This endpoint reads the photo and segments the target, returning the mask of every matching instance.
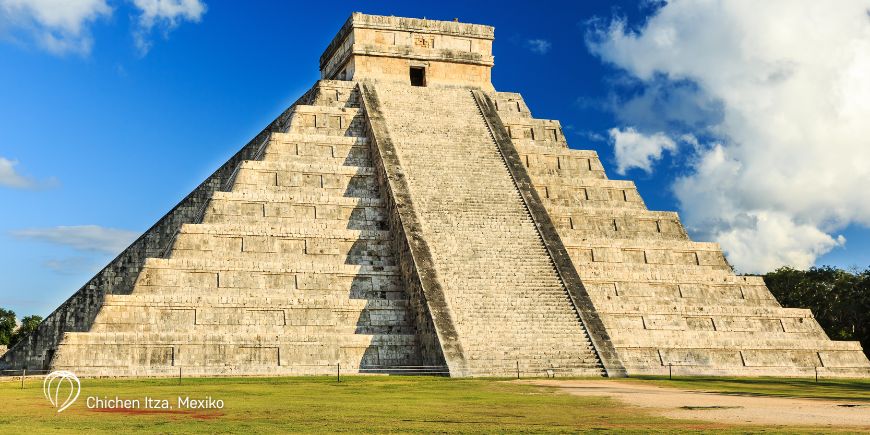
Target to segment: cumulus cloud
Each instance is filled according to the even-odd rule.
[[[613,128],[608,131],[611,142],[614,147],[618,174],[624,174],[629,168],[637,168],[651,174],[653,163],[661,158],[663,151],[667,150],[672,152],[677,150],[677,143],[661,131],[650,135],[645,135],[637,132],[633,127],[623,129]]]
[[[54,187],[58,182],[54,177],[43,181],[39,181],[23,175],[17,171],[16,167],[19,162],[0,157],[0,186],[16,189],[37,189]]]
[[[151,34],[155,29],[161,31],[164,37],[168,37],[169,32],[175,28],[183,21],[199,22],[206,11],[206,4],[199,0],[133,0],[134,6],[139,10],[138,27],[134,32],[134,42],[141,55],[146,55],[152,46]]]
[[[16,171],[15,166],[19,163],[16,161],[10,160],[0,157],[0,186],[21,189],[25,189],[35,187],[36,183],[33,179],[23,176]]]
[[[140,234],[130,231],[93,225],[84,225],[80,226],[61,226],[46,228],[32,228],[13,231],[11,234],[15,237],[23,239],[31,239],[69,247],[81,251],[88,251],[115,254],[119,253],[133,242]]]
[[[553,47],[550,41],[542,39],[530,39],[526,41],[526,47],[533,52],[539,54],[546,54]]]
[[[95,20],[112,15],[112,9],[105,0],[0,0],[0,36],[15,39],[23,39],[27,42],[33,42],[49,52],[56,54],[75,53],[84,55],[90,52],[93,41],[89,27]]]
[[[808,267],[821,255],[846,241],[835,233],[851,223],[870,227],[870,203],[865,187],[870,185],[870,121],[870,18],[870,0],[845,0],[832,4],[812,1],[771,0],[760,2],[745,0],[721,1],[668,1],[635,31],[623,19],[616,19],[591,31],[587,44],[591,51],[647,85],[693,83],[703,101],[717,101],[721,112],[704,131],[707,144],[695,146],[688,174],[675,180],[674,190],[687,226],[698,237],[720,241],[733,264],[742,272],[764,272],[781,265]]]

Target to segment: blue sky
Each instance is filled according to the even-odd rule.
[[[790,54],[800,41],[778,41],[766,52],[742,52],[730,42],[738,38],[687,39],[718,15],[715,35],[741,31],[758,40],[743,11],[712,3],[693,6],[626,2],[349,2],[246,2],[182,0],[84,0],[73,7],[40,9],[41,1],[0,0],[0,204],[0,304],[22,314],[47,314],[160,217],[317,80],[319,55],[352,11],[490,24],[496,26],[494,84],[497,90],[521,92],[537,117],[561,120],[572,148],[598,150],[611,178],[634,178],[650,209],[680,211],[697,240],[722,241],[732,262],[770,268],[777,264],[859,266],[870,265],[870,212],[861,208],[868,155],[859,153],[830,174],[811,172],[789,150],[802,155],[823,141],[806,129],[769,136],[747,120],[772,115],[769,109],[746,108],[745,99],[722,89],[741,89],[728,80],[757,83],[741,74],[762,65],[780,65],[766,76],[771,84],[740,91],[784,103],[816,102],[800,80],[806,75],[818,81],[823,59]],[[853,16],[863,11],[857,6],[822,20],[846,34],[812,40],[821,47],[866,34]],[[757,170],[782,164],[786,182],[820,176],[824,187],[846,190],[830,199],[797,182],[771,185],[756,180]],[[852,150],[858,132],[847,124],[843,135],[823,144],[834,155]],[[789,125],[803,126],[805,113],[778,112],[771,127],[779,133]],[[824,130],[868,109],[849,100],[834,106],[852,111],[816,128]],[[735,64],[725,79],[685,59],[686,52],[698,57],[699,65]],[[861,55],[845,53],[835,61],[864,73]],[[759,161],[745,149],[770,150],[771,161]],[[829,84],[848,84],[848,78],[837,76]],[[755,250],[755,240],[774,232]],[[806,143],[793,137],[808,137],[816,142]]]

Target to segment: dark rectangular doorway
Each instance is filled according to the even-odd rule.
[[[410,81],[412,86],[426,86],[425,71],[425,67],[410,67]]]

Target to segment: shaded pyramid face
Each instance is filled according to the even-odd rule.
[[[469,24],[353,14],[321,58],[322,80],[40,325],[38,331],[5,354],[0,362],[4,368],[67,369],[82,375],[186,375],[299,374],[354,373],[448,373],[453,376],[661,374],[676,366],[679,374],[740,375],[789,375],[868,376],[870,366],[858,343],[829,341],[808,310],[781,308],[758,277],[734,276],[717,244],[690,241],[675,212],[648,211],[632,182],[608,179],[595,151],[569,150],[558,121],[533,118],[520,94],[495,92],[490,82],[492,27]]]

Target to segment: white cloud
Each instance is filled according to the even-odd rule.
[[[22,189],[32,188],[36,186],[36,182],[32,179],[21,175],[15,170],[15,166],[19,163],[16,161],[10,160],[0,157],[0,186]]]
[[[614,149],[617,162],[617,173],[624,174],[629,168],[638,168],[648,173],[652,173],[652,164],[660,159],[664,150],[673,152],[677,150],[677,143],[661,131],[651,135],[647,135],[637,132],[633,127],[624,129],[613,128],[608,131]]]
[[[6,159],[0,156],[0,187],[5,187],[17,189],[39,189],[52,188],[59,184],[58,180],[54,177],[44,180],[36,180],[30,177],[23,175],[16,170],[16,166],[18,165],[18,161]]]
[[[65,54],[70,53],[89,54],[93,42],[89,26],[99,18],[111,16],[112,8],[103,0],[0,0],[0,36],[17,39],[22,36],[33,41],[45,50],[55,54]]]
[[[80,251],[93,251],[111,254],[117,254],[130,245],[140,234],[120,229],[102,227],[95,225],[83,225],[81,226],[61,226],[46,228],[32,228],[13,231],[12,235],[17,238],[37,240],[59,245],[67,246]]]
[[[542,39],[528,39],[526,43],[527,48],[533,52],[539,54],[546,54],[553,47],[550,41]]]
[[[677,179],[673,187],[687,225],[695,234],[719,241],[737,268],[745,272],[764,272],[780,265],[809,266],[821,255],[846,241],[834,234],[849,224],[870,225],[870,202],[866,188],[870,185],[870,79],[870,0],[842,0],[835,4],[813,1],[769,0],[761,2],[746,0],[714,1],[668,1],[635,33],[619,18],[596,30],[587,43],[591,51],[649,85],[664,77],[670,83],[692,82],[704,96],[721,103],[721,117],[704,133],[715,138],[716,145],[698,146],[693,156],[689,174]]]
[[[163,32],[164,37],[168,37],[168,33],[183,21],[199,22],[206,11],[206,6],[201,0],[133,0],[134,5],[140,12],[138,27],[134,32],[134,42],[141,55],[146,55],[152,45],[150,35],[155,28]]]

